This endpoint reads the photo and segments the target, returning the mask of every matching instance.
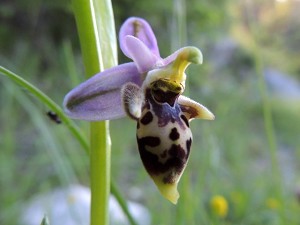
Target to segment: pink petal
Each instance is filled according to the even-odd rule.
[[[109,120],[119,118],[125,116],[125,112],[123,109],[121,101],[121,89],[124,84],[128,82],[132,82],[140,86],[142,82],[138,71],[134,63],[126,63],[99,73],[82,83],[69,92],[65,97],[63,105],[64,105],[64,109],[67,115],[72,118],[92,121]]]
[[[127,36],[125,37],[125,41],[127,48],[127,52],[130,58],[135,62],[139,72],[142,73],[146,72],[154,68],[155,67],[157,62],[161,60],[161,59],[154,55],[144,43],[138,39],[132,36]]]
[[[131,17],[125,21],[120,29],[119,36],[120,47],[123,52],[127,57],[131,58],[129,53],[125,39],[127,35],[133,36],[137,38],[144,43],[147,47],[153,54],[159,58],[160,58],[160,56],[156,38],[153,32],[151,27],[148,23],[148,22],[141,18],[135,17]]]

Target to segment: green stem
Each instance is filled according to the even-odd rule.
[[[91,133],[91,143],[90,166],[91,172],[90,176],[91,182],[91,224],[93,225],[108,224],[109,219],[108,215],[108,211],[110,188],[110,160],[111,154],[110,149],[109,124],[108,120],[103,122],[95,122],[91,123],[90,131]]]
[[[117,65],[116,44],[116,37],[114,27],[114,22],[111,3],[109,0],[73,0],[73,6],[81,47],[87,78],[107,68]],[[111,150],[108,121],[102,122],[91,122],[90,137],[91,144],[90,149],[91,195],[91,225],[104,225],[109,224],[109,219],[108,215],[109,211],[110,175],[110,164]],[[105,55],[105,62],[104,59],[103,55]]]

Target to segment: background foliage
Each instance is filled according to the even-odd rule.
[[[179,187],[181,197],[176,207],[162,199],[144,170],[139,158],[135,141],[135,123],[127,118],[111,121],[112,151],[112,175],[127,199],[140,202],[151,211],[153,224],[299,224],[299,196],[300,134],[299,99],[300,59],[299,0],[273,1],[185,0],[148,1],[114,0],[113,4],[117,30],[128,16],[140,16],[148,20],[156,33],[162,56],[168,56],[180,43],[198,46],[204,54],[204,65],[188,68],[188,94],[208,107],[216,116],[215,122],[193,121],[191,125],[194,137],[190,161]],[[36,194],[73,183],[88,185],[88,157],[63,124],[57,125],[46,116],[48,110],[29,94],[6,78],[0,77],[0,84],[0,191],[0,224],[16,224],[25,202]],[[85,79],[76,28],[70,1],[12,0],[2,0],[0,10],[0,64],[19,74],[40,88],[59,104],[70,89]],[[228,203],[228,214],[223,219],[216,216],[208,203],[214,195],[223,195]],[[273,83],[279,72],[282,79],[278,89]],[[76,121],[83,130],[87,130],[86,122]],[[129,60],[119,53],[120,63]],[[292,86],[285,80],[292,79]],[[182,25],[184,32],[177,30]],[[296,87],[295,92],[288,92]]]

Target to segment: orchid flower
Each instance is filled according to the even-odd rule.
[[[141,18],[131,17],[125,21],[120,30],[119,37],[121,52],[134,61],[113,67],[95,75],[69,92],[64,99],[64,107],[66,114],[72,118],[92,121],[109,120],[127,116],[137,121],[137,138],[139,153],[145,168],[164,197],[176,204],[179,197],[177,185],[188,161],[192,139],[192,134],[188,124],[192,119],[197,118],[213,120],[214,116],[206,107],[182,95],[185,88],[186,75],[185,70],[190,63],[202,64],[202,52],[195,47],[185,47],[180,49],[166,58],[161,58],[155,36],[149,24]]]

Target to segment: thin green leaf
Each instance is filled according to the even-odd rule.
[[[58,115],[64,124],[66,124],[71,133],[72,133],[79,142],[83,148],[88,154],[89,150],[89,147],[87,141],[75,123],[67,117],[65,115],[60,107],[54,102],[45,94],[40,90],[36,87],[18,75],[1,66],[0,67],[0,73],[8,77],[12,80],[17,84],[29,91],[30,93],[38,99],[50,109]],[[113,195],[114,195],[121,206],[125,214],[128,218],[132,225],[136,225],[133,221],[132,217],[129,212],[127,207],[124,203],[125,201],[119,193],[117,186],[111,181],[112,190],[111,190]]]
[[[75,137],[79,142],[85,151],[88,152],[89,150],[88,142],[87,141],[75,123],[65,115],[63,111],[60,106],[57,105],[53,100],[40,90],[20,76],[16,74],[1,66],[0,67],[0,73],[8,77],[16,83],[27,90],[34,96],[44,104],[51,110],[57,114],[63,123],[67,126],[70,131]]]
[[[111,191],[114,195],[119,204],[131,225],[137,225],[137,223],[135,221],[128,208],[127,202],[124,200],[120,192],[114,182],[111,182]]]

